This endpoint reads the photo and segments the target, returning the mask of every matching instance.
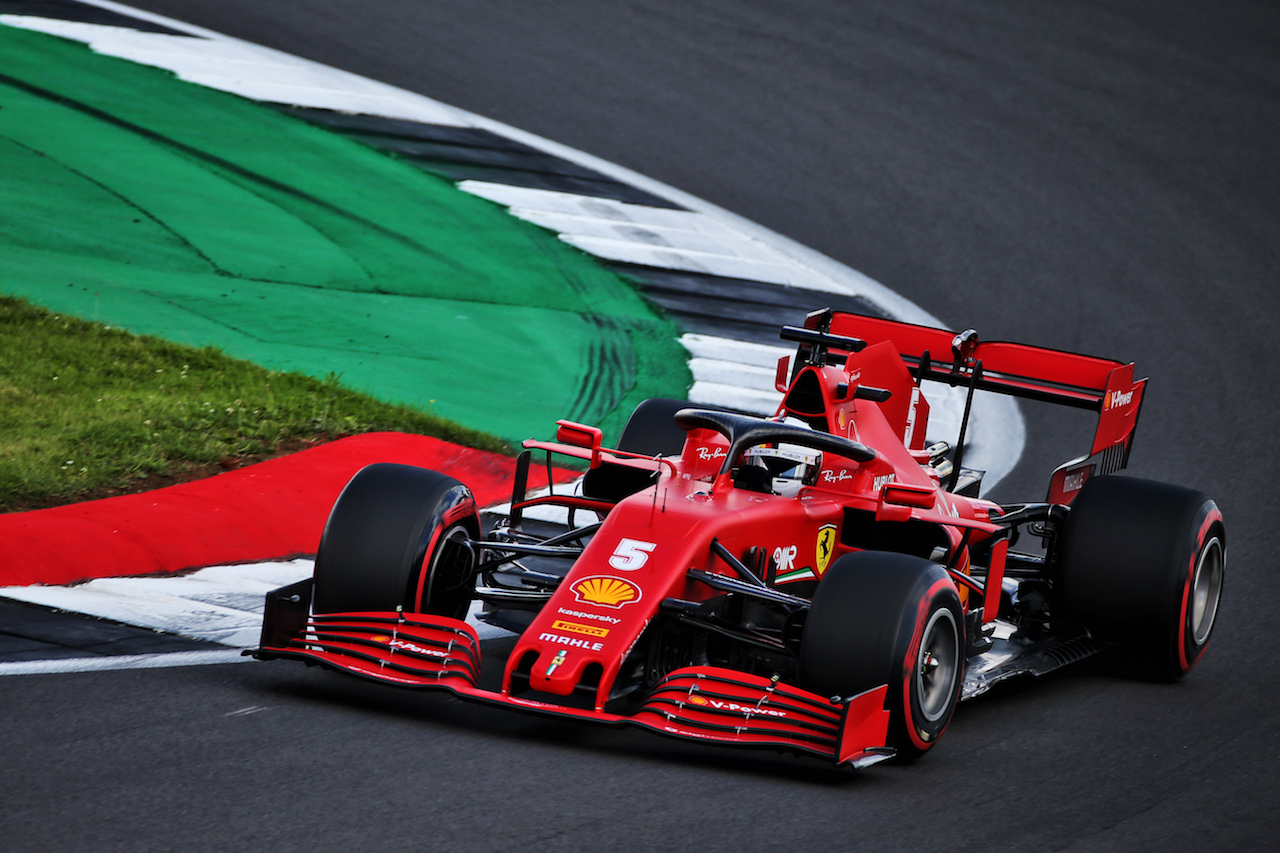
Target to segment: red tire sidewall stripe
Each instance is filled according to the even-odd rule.
[[[914,622],[913,635],[906,655],[902,663],[902,704],[904,723],[909,737],[916,748],[922,751],[927,750],[937,741],[949,723],[949,718],[942,727],[930,740],[924,740],[919,737],[914,717],[911,690],[915,680],[915,665],[934,600],[945,588],[954,588],[952,582],[947,578],[938,578],[920,599]],[[963,680],[957,678],[957,686]]]
[[[423,599],[426,593],[426,586],[429,581],[429,568],[427,564],[448,527],[449,526],[433,519],[433,531],[423,555],[422,564],[419,568],[417,587],[414,599],[414,606],[419,611],[423,610],[425,603]]]
[[[420,611],[424,610],[426,603],[424,599],[430,580],[429,562],[444,534],[462,519],[476,514],[475,500],[468,491],[465,498],[442,512],[430,522],[433,527],[432,535],[424,552],[413,602],[415,607]]]
[[[1198,660],[1209,642],[1207,636],[1204,644],[1194,651],[1194,657],[1189,653],[1188,610],[1195,577],[1195,571],[1208,535],[1215,525],[1220,525],[1223,519],[1220,511],[1214,506],[1206,515],[1196,535],[1196,543],[1191,555],[1186,577],[1183,586],[1178,625],[1177,651],[1180,670],[1184,673],[1190,670]]]

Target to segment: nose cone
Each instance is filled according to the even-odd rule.
[[[625,579],[590,576],[582,580],[568,582],[534,620],[521,638],[509,659],[507,686],[515,696],[527,690],[550,697],[576,697],[575,703],[589,694],[596,705],[603,701],[596,693],[598,688],[606,695],[620,663],[648,622],[647,614],[634,605],[645,597],[638,585]]]
[[[590,663],[601,663],[600,654],[605,648],[605,642],[584,637],[558,635],[553,632],[540,632],[539,641],[542,648],[529,674],[529,685],[532,690],[559,696],[570,696],[581,682],[584,671]]]

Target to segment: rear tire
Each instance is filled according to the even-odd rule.
[[[890,712],[888,743],[906,758],[920,757],[933,746],[948,724],[958,702],[963,679],[964,648],[964,613],[955,585],[943,567],[921,558],[889,552],[856,552],[837,559],[818,584],[804,627],[800,653],[800,679],[802,687],[823,696],[846,698],[887,683],[886,709]]]
[[[1106,476],[1089,481],[1073,502],[1060,543],[1055,594],[1064,617],[1080,623],[1098,637],[1119,642],[1128,655],[1134,675],[1159,680],[1175,680],[1185,675],[1200,659],[1211,636],[1220,601],[1225,569],[1225,525],[1216,503],[1202,493],[1174,485],[1128,477]]]
[[[319,613],[397,610],[464,618],[474,592],[475,554],[464,542],[480,538],[480,525],[472,493],[460,482],[437,472],[405,465],[381,463],[364,467],[348,483],[336,501],[322,535],[315,564],[313,611]]]
[[[685,408],[697,407],[691,402],[666,398],[651,398],[643,401],[634,410],[624,427],[617,443],[617,449],[650,456],[679,456],[683,450],[687,433],[673,422],[675,414]]]

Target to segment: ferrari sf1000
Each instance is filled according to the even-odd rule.
[[[1210,639],[1224,578],[1226,530],[1215,501],[1191,489],[1123,476],[1147,380],[1135,378],[1130,364],[844,313],[820,311],[781,333],[798,351],[778,364],[778,411],[769,419],[662,398],[638,406],[612,448],[596,427],[560,420],[555,442],[525,441],[510,510],[488,529],[466,485],[433,471],[395,464],[374,464],[357,473],[337,499],[319,545],[313,577],[268,595],[258,659],[295,658],[389,685],[450,691],[460,697],[706,742],[796,751],[861,768],[897,755],[919,757],[937,743],[959,702],[1015,675],[1044,673],[1111,647],[1143,678],[1178,679],[1195,665]],[[979,496],[982,473],[963,467],[962,453],[974,392],[994,392],[1096,412],[1097,424],[1089,452],[1054,471],[1044,501],[1000,505]],[[926,441],[930,407],[922,389],[933,382],[964,390],[966,408],[955,444]],[[526,480],[533,453],[577,459],[586,471],[577,486],[530,493]],[[504,628],[508,653],[487,662],[476,624]]]

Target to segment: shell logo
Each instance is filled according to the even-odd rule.
[[[620,578],[609,576],[593,576],[577,582],[571,588],[579,602],[618,609],[641,598],[641,591],[635,584]]]

